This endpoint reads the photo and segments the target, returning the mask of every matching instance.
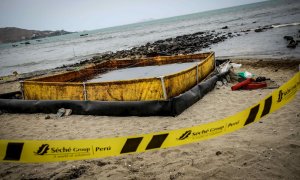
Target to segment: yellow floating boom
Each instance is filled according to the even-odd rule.
[[[111,101],[135,101],[162,100],[172,98],[188,90],[202,80],[215,69],[215,59],[214,52],[209,53],[205,53],[188,55],[168,56],[160,56],[151,58],[147,58],[135,60],[109,60],[80,70],[44,77],[29,79],[21,83],[24,99],[29,100],[88,100]],[[108,71],[108,69],[118,69],[128,67],[137,67],[178,63],[193,62],[196,60],[200,62],[195,66],[177,73],[161,77],[116,81],[102,82],[83,82],[88,77],[94,76],[100,73],[104,73]]]

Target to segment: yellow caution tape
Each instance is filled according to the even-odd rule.
[[[105,157],[110,156],[115,156],[130,153],[138,153],[150,150],[177,146],[197,142],[232,132],[244,127],[247,125],[257,121],[264,116],[275,111],[283,106],[293,99],[300,88],[300,71],[296,75],[278,89],[274,90],[272,93],[255,105],[244,110],[234,115],[218,121],[186,128],[140,135],[121,137],[98,139],[70,140],[0,140],[0,162],[21,162],[25,163],[32,162],[49,162],[56,161],[79,160]]]

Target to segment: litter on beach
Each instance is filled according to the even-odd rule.
[[[254,75],[251,73],[247,71],[243,71],[245,72],[240,72],[236,73],[239,74],[237,75],[243,78],[252,78]]]

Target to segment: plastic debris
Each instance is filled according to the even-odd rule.
[[[223,85],[222,81],[217,81],[216,83],[217,87],[221,87]]]
[[[61,117],[65,114],[66,110],[67,109],[61,108],[60,108],[57,113],[57,116],[60,117]]]
[[[251,73],[247,71],[243,71],[245,72],[240,72],[236,73],[239,74],[237,75],[243,78],[252,78],[254,75]]]
[[[229,74],[228,73],[225,77],[227,81],[227,82],[231,82],[231,78]]]
[[[250,83],[244,87],[242,88],[246,90],[258,89],[267,87],[267,83],[265,82],[254,82]]]
[[[228,62],[223,63],[219,66],[217,70],[218,70],[219,73],[223,73],[229,71],[232,67],[230,63],[230,61],[226,61]]]
[[[66,109],[65,114],[65,116],[70,116],[72,112],[72,109]]]
[[[230,70],[229,73],[230,79],[234,81],[238,81],[239,76],[235,73],[233,72],[235,71]]]
[[[232,63],[229,64],[234,68],[241,68],[242,64]]]
[[[247,78],[247,79],[243,81],[238,83],[231,87],[232,91],[238,90],[245,86],[246,86],[252,82],[254,80],[250,78]]]
[[[67,116],[71,115],[72,111],[72,109],[70,109],[60,108],[57,113],[57,115],[58,117]]]
[[[253,79],[251,78],[247,78],[247,79],[243,81],[238,83],[231,87],[232,91],[238,90],[240,89],[249,90],[263,88],[267,87],[267,83],[265,82],[257,82]]]
[[[226,79],[225,78],[223,79],[222,80],[223,85],[228,86],[228,83]]]

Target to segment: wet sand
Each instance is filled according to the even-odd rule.
[[[261,122],[252,124],[240,130],[230,134],[197,143],[171,148],[137,154],[127,155],[90,160],[35,164],[0,163],[0,179],[68,179],[72,178],[87,179],[300,179],[300,111],[300,92],[295,99],[290,103],[274,113],[263,118]],[[118,117],[73,115],[66,117],[59,118],[54,114],[50,114],[51,119],[45,119],[46,114],[0,114],[0,139],[84,139],[131,135],[188,127],[217,120],[236,113],[254,104],[270,93],[273,89],[263,89],[248,91],[231,91],[230,86],[235,83],[229,83],[229,86],[217,87],[200,100],[177,117]],[[236,59],[235,62],[242,62],[243,66],[238,71],[246,70],[260,76],[265,76],[270,78],[280,85],[290,79],[298,70],[298,66],[282,61],[267,61]]]

